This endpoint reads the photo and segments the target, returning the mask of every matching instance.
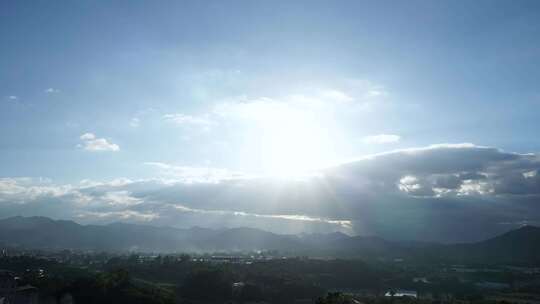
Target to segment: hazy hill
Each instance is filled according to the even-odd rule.
[[[444,245],[431,243],[409,242],[392,242],[376,237],[351,237],[342,233],[287,235],[281,235],[253,228],[238,228],[217,230],[196,227],[187,229],[116,223],[107,225],[81,225],[72,221],[54,220],[43,217],[13,217],[0,220],[0,244],[39,249],[68,249],[122,251],[160,251],[164,252],[181,251],[203,251],[207,252],[224,251],[273,250],[294,254],[321,256],[376,258],[393,259],[397,258],[444,261],[456,263],[519,263],[540,264],[540,228],[528,226],[511,231],[491,239],[476,243]]]

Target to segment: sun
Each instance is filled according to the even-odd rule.
[[[265,173],[273,177],[284,178],[293,178],[300,177],[312,174],[318,169],[324,167],[329,161],[332,149],[332,145],[328,135],[328,131],[318,125],[307,117],[299,116],[292,117],[283,117],[278,121],[265,125],[262,135],[263,155],[262,159]]]
[[[302,177],[316,173],[316,170],[327,166],[336,160],[336,144],[341,137],[336,138],[338,127],[325,111],[321,110],[319,103],[314,102],[310,99],[302,98],[298,100],[280,101],[267,98],[260,98],[249,102],[231,105],[220,109],[221,112],[241,118],[244,123],[238,127],[247,129],[241,133],[246,134],[242,141],[245,151],[250,151],[249,155],[245,153],[246,161],[255,163],[255,171],[263,175],[278,178],[291,178]]]

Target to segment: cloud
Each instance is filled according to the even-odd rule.
[[[85,133],[80,136],[80,139],[84,142],[77,146],[88,151],[111,151],[115,152],[120,150],[119,145],[110,142],[104,138],[98,138],[92,133]]]
[[[153,108],[146,108],[136,111],[128,122],[129,126],[133,128],[139,128],[143,120],[149,119],[153,119],[155,114],[156,114],[156,110]]]
[[[190,208],[182,205],[172,205],[172,207],[183,212],[188,212],[206,214],[229,215],[244,217],[287,220],[291,221],[312,222],[322,223],[340,226],[342,228],[346,229],[350,229],[352,225],[351,221],[345,220],[333,220],[317,217],[313,217],[305,215],[289,214],[260,214],[241,211],[221,210],[211,210]]]
[[[213,113],[219,117],[249,119],[263,119],[293,112],[297,114],[301,114],[308,115],[324,113],[330,110],[339,108],[351,110],[351,106],[357,106],[364,107],[366,103],[372,103],[374,100],[367,100],[366,96],[371,96],[370,99],[376,98],[377,93],[384,96],[383,92],[368,90],[367,91],[356,88],[350,92],[333,88],[328,89],[312,88],[293,93],[277,96],[261,96],[253,97],[242,95],[225,98],[217,102],[214,106]],[[353,92],[358,90],[361,92]]]
[[[540,169],[540,159],[538,155],[532,154],[522,154],[505,152],[495,148],[477,146],[470,144],[442,144],[421,148],[400,150],[364,158],[341,168],[341,174],[356,167],[361,173],[362,179],[383,181],[387,184],[395,184],[400,192],[408,195],[433,197],[478,196],[488,198],[498,198],[502,196],[523,195],[540,195],[540,180],[535,173]],[[391,191],[391,187],[383,191]]]
[[[28,178],[0,178],[0,202],[16,201],[23,202],[32,201],[44,196],[49,197],[57,197],[65,195],[71,191],[71,185],[60,185],[62,186],[52,185],[48,180],[38,179],[39,180]]]
[[[160,174],[164,177],[185,183],[217,183],[227,180],[246,178],[249,176],[239,172],[235,172],[225,169],[205,167],[179,166],[158,162],[145,162],[144,165],[151,166],[160,170]]]
[[[215,122],[205,116],[193,116],[180,113],[176,113],[172,114],[164,114],[163,119],[167,122],[173,123],[179,125],[187,125],[196,126],[207,127],[211,126],[215,124]]]
[[[368,98],[375,98],[387,96],[389,94],[383,89],[379,89],[375,88],[367,91],[365,95]]]
[[[109,204],[114,206],[117,205],[129,206],[138,204],[142,202],[140,199],[131,196],[129,191],[122,190],[120,191],[110,191],[105,193],[101,198],[103,201],[108,203]]]
[[[76,216],[77,219],[88,220],[97,220],[95,219],[110,221],[125,221],[146,222],[158,219],[159,218],[159,214],[151,212],[141,212],[130,210],[125,210],[123,211],[109,211],[105,212],[85,211],[78,213]]]
[[[60,91],[61,90],[57,89],[51,87],[44,90],[44,92],[48,94],[50,94],[59,93]]]
[[[274,121],[276,118],[291,115],[295,108],[285,102],[267,97],[249,98],[246,96],[239,96],[226,99],[218,103],[214,106],[213,113],[221,118],[230,119],[237,119],[241,120],[263,122],[270,121]]]
[[[11,95],[7,97],[9,100],[16,101],[20,98],[19,97],[14,95]]]
[[[180,166],[157,162],[144,163],[146,167],[157,169],[155,178],[144,180],[118,179],[110,181],[83,181],[79,184],[55,184],[47,179],[13,178],[0,179],[0,213],[4,215],[44,215],[59,218],[73,218],[89,223],[100,223],[120,220],[134,222],[146,221],[155,225],[221,227],[249,226],[281,233],[340,231],[365,235],[378,235],[392,239],[413,239],[443,241],[475,241],[509,230],[509,223],[540,222],[540,156],[536,154],[521,154],[470,144],[439,144],[425,147],[398,150],[367,156],[322,170],[316,175],[301,180],[286,180],[249,176],[223,169]],[[85,135],[86,140],[96,139],[91,135]]]
[[[160,197],[159,193],[165,193],[178,187],[191,187],[191,185],[180,182],[169,183],[161,180],[142,180],[136,181],[123,179],[106,182],[96,182],[84,181],[77,185],[57,185],[49,181],[45,181],[28,178],[21,179],[0,179],[0,210],[4,211],[6,216],[18,214],[29,215],[40,215],[64,218],[70,218],[91,223],[104,223],[117,221],[138,222],[152,222],[156,224],[184,227],[199,225],[212,227],[209,223],[226,221],[234,226],[243,226],[247,221],[256,226],[265,221],[265,225],[278,223],[293,225],[323,225],[347,232],[351,232],[351,223],[346,220],[335,220],[301,214],[260,214],[242,210],[226,209],[198,208],[190,203],[186,204],[174,203],[179,197]],[[178,224],[178,218],[184,219],[188,226]],[[262,228],[273,229],[267,226]],[[282,233],[288,232],[282,229]]]
[[[418,196],[433,196],[434,193],[432,188],[428,187],[422,183],[419,179],[414,176],[406,175],[399,180],[398,187],[399,190],[411,195]]]
[[[362,141],[367,144],[381,144],[394,143],[399,142],[401,138],[399,135],[389,134],[377,134],[379,135],[374,135],[363,137]]]
[[[129,126],[130,124],[130,127],[136,128],[140,126],[140,119],[137,117],[133,117],[130,121]]]
[[[373,110],[377,101],[375,95],[367,99],[366,94],[372,90],[372,84],[355,84],[347,86],[351,89],[325,88],[308,88],[287,94],[272,96],[252,96],[244,95],[232,96],[218,100],[214,104],[211,111],[202,117],[201,123],[218,122],[225,127],[233,125],[238,128],[249,126],[249,132],[256,128],[260,128],[259,132],[265,134],[267,130],[288,128],[289,132],[300,131],[304,133],[320,133],[322,137],[326,133],[323,129],[331,133],[344,133],[340,121],[347,121],[346,116],[353,111]],[[177,117],[170,115],[166,119],[177,121],[182,124],[199,122],[190,116],[181,115]],[[379,141],[399,141],[399,136],[382,134],[378,137]]]
[[[373,102],[377,100],[383,99],[391,94],[385,86],[378,84],[366,79],[350,78],[352,79],[346,79],[344,82],[345,87],[355,95],[356,95],[358,100],[364,102]]]
[[[346,103],[353,102],[354,100],[355,99],[344,92],[337,90],[333,89],[331,90],[326,90],[321,93],[321,98],[332,100],[337,102]]]
[[[212,136],[218,136],[225,141],[231,142],[244,154],[260,153],[255,150],[263,151],[260,158],[264,164],[260,167],[266,174],[270,171],[281,172],[288,170],[304,171],[335,162],[332,149],[348,149],[349,143],[344,138],[348,132],[346,126],[351,123],[351,113],[375,109],[380,97],[385,95],[384,89],[369,82],[358,82],[330,85],[325,87],[303,86],[282,94],[258,95],[236,95],[214,99],[206,113],[195,115],[184,113],[169,113],[162,116],[162,120],[169,124],[181,127],[180,131],[183,139],[192,139],[204,132],[212,130]],[[286,159],[291,163],[299,164],[296,169],[284,164],[276,166],[276,161]],[[306,150],[319,151],[319,153],[305,154]]]

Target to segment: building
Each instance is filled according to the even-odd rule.
[[[417,298],[418,296],[418,295],[416,291],[406,290],[397,289],[399,290],[392,290],[385,293],[385,297],[404,297]]]

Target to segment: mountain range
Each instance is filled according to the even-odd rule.
[[[484,241],[474,243],[446,244],[416,242],[390,241],[378,237],[350,236],[339,232],[326,234],[281,235],[253,228],[212,229],[196,227],[185,229],[118,223],[103,225],[81,225],[72,221],[56,220],[44,217],[22,217],[18,216],[0,220],[0,246],[50,250],[66,249],[104,251],[176,252],[223,252],[265,250],[276,250],[284,254],[326,257],[338,257],[389,260],[402,259],[457,263],[502,263],[540,265],[540,227],[525,226]]]

